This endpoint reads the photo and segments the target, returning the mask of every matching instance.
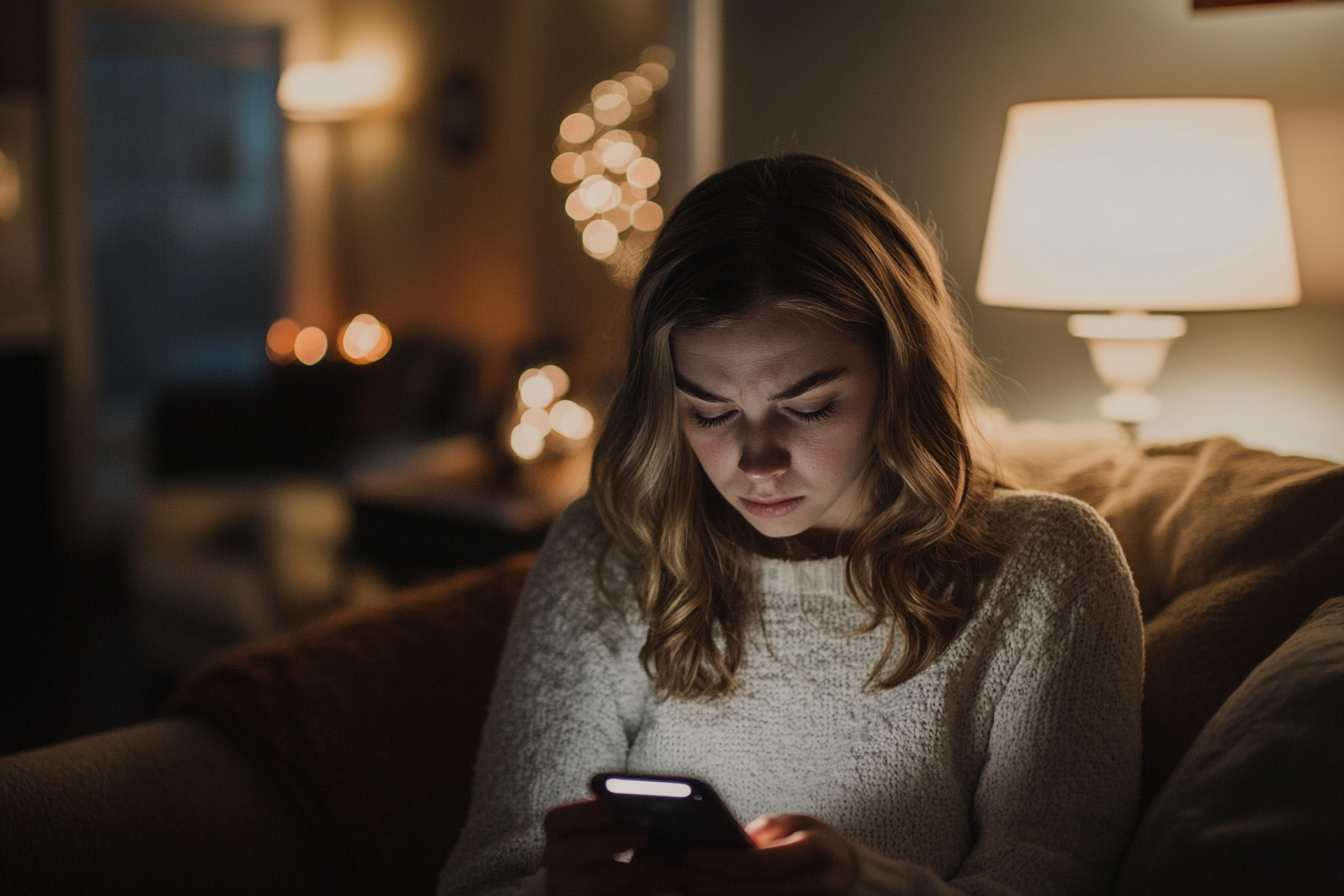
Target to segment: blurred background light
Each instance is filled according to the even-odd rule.
[[[526,460],[534,459],[540,455],[544,447],[544,438],[534,427],[527,423],[519,423],[512,430],[510,436],[510,447],[519,458]]]
[[[581,440],[588,437],[594,429],[594,417],[587,409],[572,401],[563,400],[556,403],[550,411],[550,425],[554,431],[572,440]]]
[[[367,364],[378,360],[386,355],[391,346],[391,331],[371,314],[359,314],[346,324],[339,333],[337,344],[340,354],[347,360],[357,364]]]
[[[396,95],[401,85],[402,68],[396,56],[389,52],[372,49],[339,61],[308,61],[292,63],[283,71],[277,90],[277,100],[288,118],[301,121],[338,121],[351,119],[360,113],[386,104]]]
[[[546,408],[555,398],[555,389],[553,384],[547,376],[537,369],[528,369],[519,378],[519,397],[525,406],[531,408]]]
[[[275,321],[268,330],[266,341],[266,352],[269,359],[276,364],[287,364],[295,360],[295,340],[302,328],[297,322],[288,318],[282,318]]]
[[[571,144],[581,144],[591,139],[596,129],[596,124],[591,116],[581,112],[576,112],[567,116],[562,122],[560,128],[560,134],[562,139]]]
[[[558,153],[550,165],[553,179],[562,184],[576,184],[566,196],[565,213],[575,222],[585,253],[607,264],[611,277],[623,285],[633,285],[651,241],[647,236],[661,227],[664,217],[661,207],[648,201],[663,172],[652,156],[658,143],[649,135],[617,126],[642,120],[652,113],[654,94],[666,85],[675,56],[667,47],[650,46],[640,54],[638,67],[597,83],[590,92],[591,103],[564,117],[559,128]]]
[[[310,326],[302,329],[296,334],[293,345],[293,352],[296,359],[305,365],[310,366],[315,365],[325,357],[328,346],[328,339],[325,333],[319,328],[315,326]]]
[[[630,164],[625,173],[627,181],[633,186],[644,189],[650,188],[659,182],[661,175],[661,168],[655,160],[646,156],[635,160]]]
[[[608,256],[615,252],[619,241],[619,234],[615,226],[607,220],[599,219],[591,222],[584,228],[582,239],[584,247],[590,254],[600,258]]]
[[[551,364],[541,368],[540,372],[551,382],[553,389],[553,400],[561,398],[568,393],[570,386],[570,378],[566,372],[557,365]]]

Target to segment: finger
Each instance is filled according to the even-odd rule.
[[[613,827],[616,821],[614,812],[609,804],[595,799],[588,799],[557,806],[549,810],[544,817],[543,828],[548,837],[567,835],[573,833],[609,829]]]
[[[825,824],[810,816],[788,814],[784,815],[761,815],[748,824],[744,830],[758,847],[766,845],[773,841],[785,838],[798,831],[824,828]]]

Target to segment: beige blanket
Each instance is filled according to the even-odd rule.
[[[1017,485],[1073,495],[1097,508],[1115,530],[1135,577],[1146,625],[1145,744],[1145,796],[1153,795],[1207,721],[1244,678],[1325,601],[1344,592],[1344,467],[1322,460],[1283,456],[1251,449],[1223,437],[1177,444],[1136,447],[1107,429],[1017,425],[997,438],[998,457],[1005,478]]]

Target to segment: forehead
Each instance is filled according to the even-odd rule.
[[[724,381],[775,385],[831,367],[851,367],[871,360],[871,350],[862,340],[804,312],[788,308],[766,307],[754,311],[750,316],[725,326],[700,328],[674,332],[672,338],[673,361],[678,373],[707,388]]]

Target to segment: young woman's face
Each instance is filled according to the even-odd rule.
[[[673,334],[672,348],[678,388],[678,411],[682,430],[707,475],[724,498],[760,533],[773,537],[794,536],[812,530],[841,532],[864,523],[869,509],[860,476],[869,459],[878,388],[878,362],[870,345],[800,312],[767,307],[728,327],[700,329]]]

